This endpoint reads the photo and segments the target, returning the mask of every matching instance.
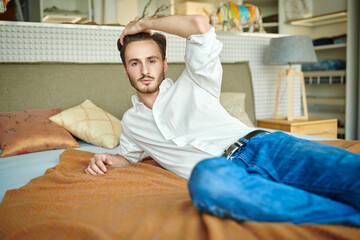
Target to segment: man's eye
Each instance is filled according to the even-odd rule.
[[[134,62],[130,65],[135,66],[139,64],[136,62]]]
[[[157,61],[153,60],[148,61],[151,63],[155,63]]]

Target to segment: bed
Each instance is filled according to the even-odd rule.
[[[360,229],[348,226],[280,223],[238,222],[228,219],[221,219],[198,211],[191,201],[187,188],[186,180],[164,169],[148,156],[142,163],[137,163],[125,168],[111,169],[106,174],[99,176],[84,175],[84,170],[94,153],[106,152],[115,153],[117,147],[109,149],[75,138],[81,147],[39,151],[0,158],[0,239],[217,239],[360,239]],[[72,108],[89,99],[98,107],[120,120],[122,115],[131,105],[130,97],[134,92],[123,73],[121,64],[93,64],[55,63],[0,63],[0,112],[21,111],[31,109],[60,108],[62,112]],[[243,110],[251,123],[255,123],[254,101],[250,69],[248,62],[224,63],[224,78],[222,88],[223,93],[241,93],[244,99]],[[312,140],[321,141],[360,153],[360,144],[356,142],[301,136]],[[167,76],[175,79],[184,69],[184,63],[170,63]]]

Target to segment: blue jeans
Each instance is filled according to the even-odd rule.
[[[320,143],[296,138],[281,132],[277,132],[269,134],[262,133],[248,140],[240,139],[248,143],[229,159],[218,157],[204,160],[198,163],[193,170],[188,184],[193,203],[202,211],[224,218],[230,218],[240,221],[246,220],[253,221],[279,222],[306,223],[327,223],[360,226],[360,156],[343,149]]]

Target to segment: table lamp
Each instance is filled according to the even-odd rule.
[[[270,65],[289,65],[289,69],[286,70],[286,72],[280,72],[278,76],[276,98],[274,114],[274,119],[286,119],[290,121],[297,119],[308,119],[308,115],[306,95],[305,89],[304,76],[302,72],[296,72],[292,65],[295,64],[314,63],[317,62],[317,59],[313,45],[312,39],[308,36],[295,35],[297,36],[290,36],[275,38],[271,38],[269,48],[265,56],[265,64]],[[304,116],[294,116],[293,111],[293,80],[296,75],[300,76],[303,110]],[[279,103],[279,94],[281,79],[284,75],[287,76],[288,86],[288,112],[287,116],[278,116],[277,112]]]

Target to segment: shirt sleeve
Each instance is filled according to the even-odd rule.
[[[219,98],[221,89],[222,75],[222,68],[219,56],[222,50],[223,44],[216,37],[215,29],[211,27],[211,30],[204,34],[192,35],[187,38],[185,56],[185,64],[191,79],[204,89],[217,98]]]
[[[128,160],[128,161],[132,163],[139,162],[144,151],[137,146],[133,141],[131,141],[130,137],[128,137],[124,131],[123,131],[120,136],[120,143],[116,152]]]

